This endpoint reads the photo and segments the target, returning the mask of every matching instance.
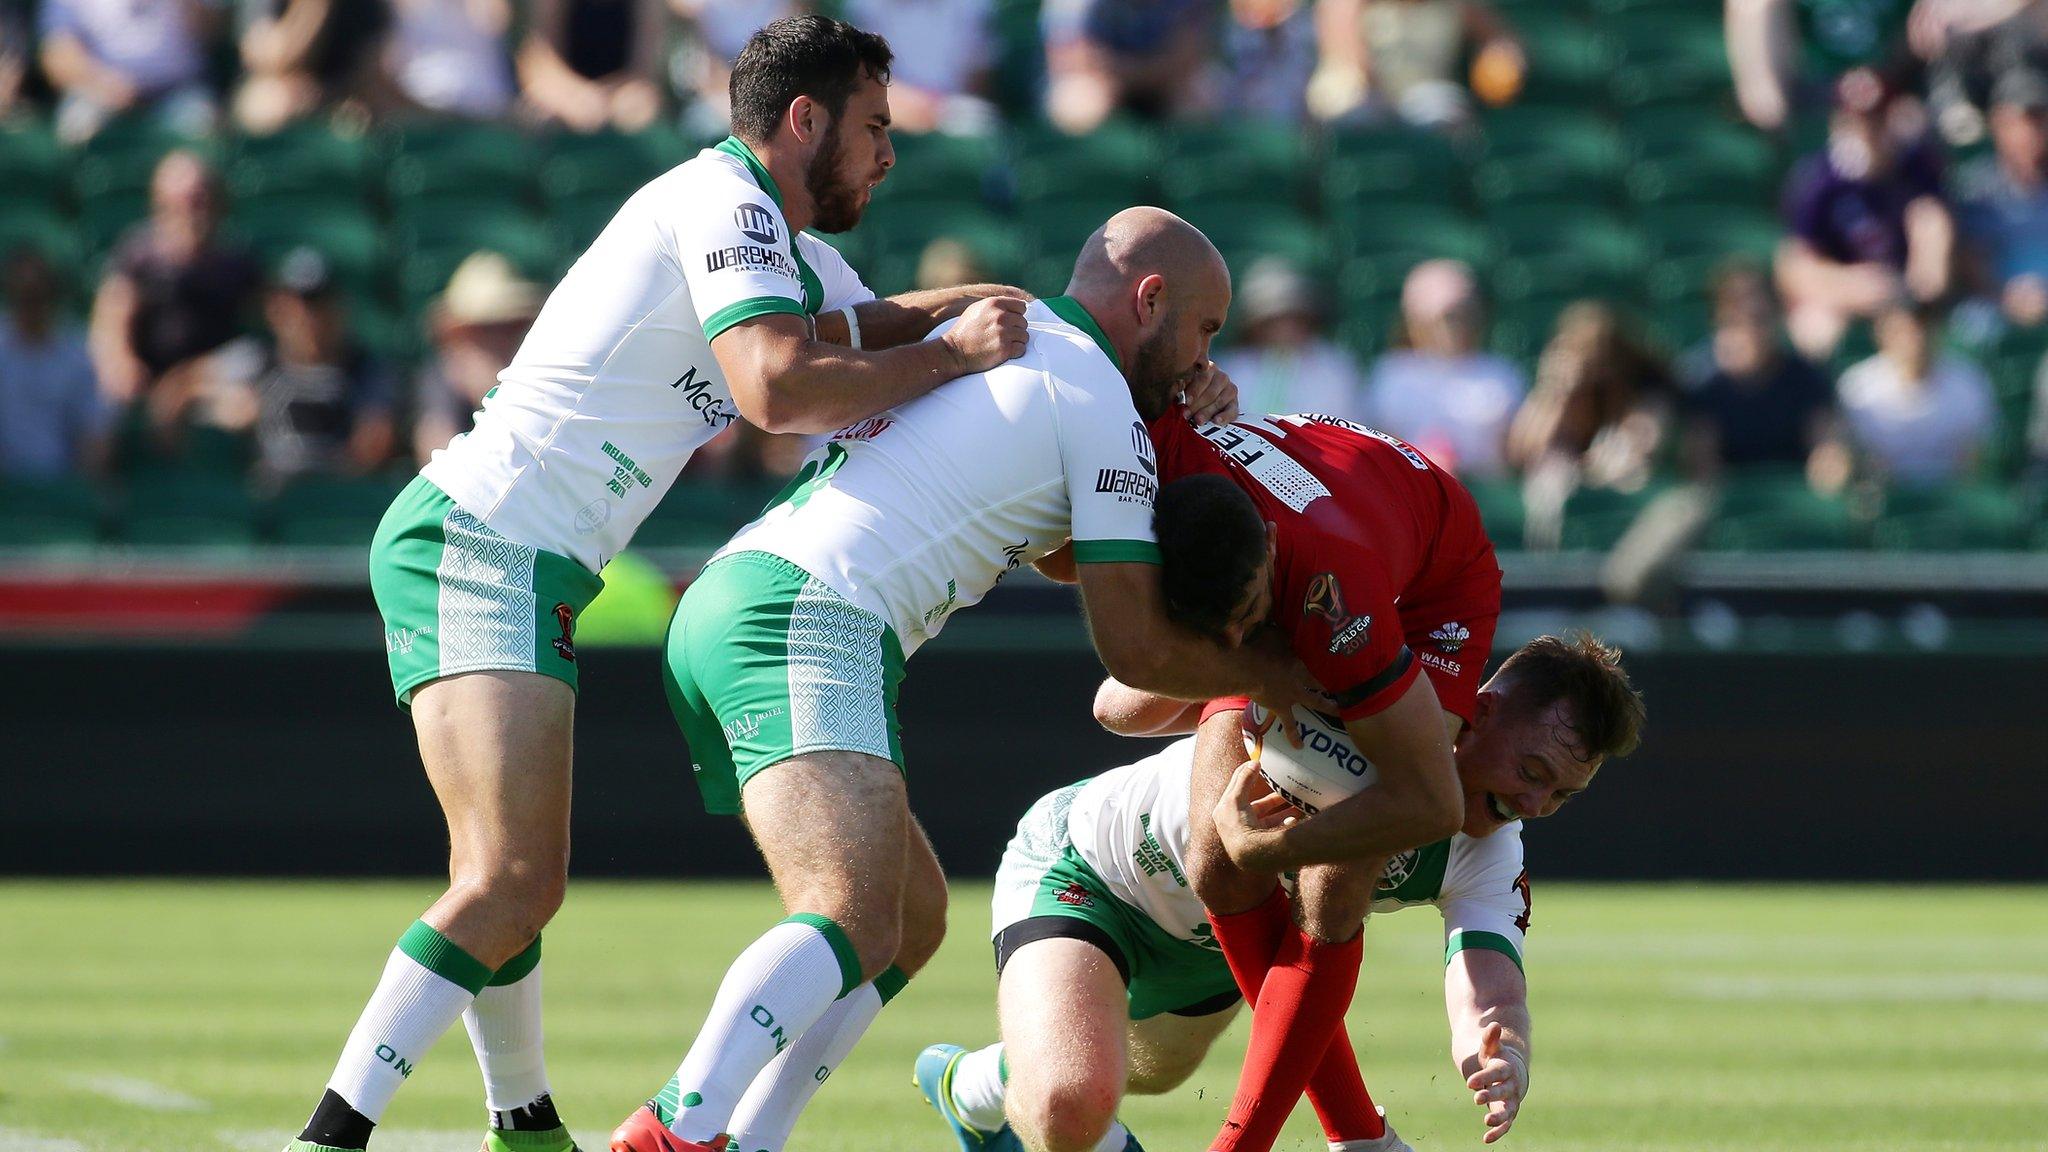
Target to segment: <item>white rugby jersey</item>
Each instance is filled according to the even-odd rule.
[[[774,180],[743,142],[730,138],[650,182],[631,197],[557,286],[468,432],[435,453],[421,472],[461,507],[512,541],[570,557],[596,573],[624,547],[697,448],[740,416],[709,342],[735,323],[769,313],[817,314],[875,298],[835,249],[806,234],[790,235]]]
[[[1070,844],[1117,898],[1137,909],[1176,938],[1208,945],[1214,940],[1202,905],[1187,882],[1185,868],[1194,738],[1189,736],[1144,759],[1071,786],[1065,821]],[[1520,966],[1529,910],[1519,820],[1479,839],[1462,834],[1392,857],[1380,880],[1371,911],[1384,912],[1426,904],[1438,907],[1446,929],[1446,960],[1462,949],[1478,947],[1504,952]]]
[[[1113,351],[1092,319],[1070,298],[1031,302],[1027,348],[1020,357],[983,373],[966,376],[839,433],[809,458],[802,471],[764,515],[738,533],[719,554],[761,550],[783,557],[892,625],[905,657],[940,630],[953,612],[978,602],[1007,571],[1036,560],[1072,538],[1079,562],[1159,561],[1151,520],[1158,482],[1151,440],[1138,416]]]

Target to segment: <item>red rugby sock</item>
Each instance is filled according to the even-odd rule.
[[[1285,937],[1293,931],[1291,903],[1285,890],[1277,883],[1268,897],[1257,906],[1245,912],[1230,914],[1207,913],[1216,938],[1232,974],[1248,1005],[1255,1007],[1268,970],[1272,965]]]
[[[1261,988],[1255,1008],[1250,1041],[1237,1093],[1226,1121],[1212,1145],[1213,1152],[1270,1152],[1284,1123],[1328,1049],[1355,989],[1362,950],[1362,934],[1340,944],[1316,944],[1297,930],[1286,934]]]
[[[1340,1021],[1327,1049],[1308,1082],[1307,1095],[1318,1116],[1328,1141],[1332,1143],[1376,1139],[1385,1134],[1386,1126],[1365,1085],[1345,1028]]]

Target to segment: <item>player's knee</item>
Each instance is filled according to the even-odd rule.
[[[901,939],[894,963],[907,975],[915,974],[927,964],[940,947],[946,932],[947,901],[943,888],[935,894],[919,899],[913,907],[906,907],[901,930]]]
[[[1190,853],[1187,870],[1190,886],[1208,909],[1226,914],[1245,911],[1257,906],[1272,889],[1275,882],[1271,877],[1254,877],[1246,873],[1230,860],[1219,844],[1202,853]]]
[[[896,962],[903,945],[904,933],[900,915],[892,913],[841,922],[853,947],[860,966],[863,980],[872,980]]]
[[[480,900],[527,936],[539,932],[560,908],[566,896],[566,860],[510,860],[489,862],[479,867],[471,880]]]
[[[1104,1077],[1051,1083],[1020,1093],[1014,1084],[1006,1106],[1014,1126],[1034,1152],[1090,1152],[1108,1131],[1120,1102],[1119,1094]]]

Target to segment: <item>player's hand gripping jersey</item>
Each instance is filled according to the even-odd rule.
[[[1030,336],[1024,355],[987,372],[963,377],[910,402],[842,431],[812,457],[773,506],[725,546],[718,556],[765,551],[790,561],[851,602],[888,622],[906,656],[939,631],[953,612],[978,602],[1007,571],[1034,561],[1071,538],[1079,562],[1158,561],[1151,517],[1158,484],[1152,448],[1112,349],[1080,305],[1062,298],[1031,303],[1026,313]]]
[[[1253,417],[1236,424],[1190,426],[1178,407],[1150,424],[1164,480],[1205,472],[1224,473],[1251,495],[1266,519],[1278,527],[1272,622],[1291,635],[1296,653],[1334,698],[1345,721],[1375,714],[1399,699],[1421,669],[1427,669],[1442,707],[1469,722],[1499,612],[1501,574],[1475,504],[1463,486],[1409,445],[1374,429],[1317,414]]]
[[[499,536],[576,560],[593,574],[620,551],[670,487],[693,451],[740,417],[709,342],[736,323],[768,313],[817,314],[875,298],[833,248],[806,234],[790,234],[774,180],[743,143],[730,138],[649,183],[631,197],[554,290],[515,357],[483,404],[474,429],[435,454],[422,475]]]

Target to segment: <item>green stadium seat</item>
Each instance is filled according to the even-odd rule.
[[[373,301],[357,300],[351,303],[350,326],[368,352],[401,371],[417,362],[427,343],[424,314],[417,310],[399,308]]]
[[[1493,256],[1493,241],[1483,225],[1454,205],[1390,202],[1330,213],[1329,226],[1337,253],[1353,260],[1368,256],[1394,256],[1412,262],[1444,256],[1481,264]]]
[[[1621,538],[1641,513],[1668,486],[1652,483],[1635,492],[1624,492],[1602,488],[1581,488],[1573,492],[1566,502],[1560,541],[1561,550],[1570,551],[1608,551]]]
[[[1438,133],[1398,130],[1358,131],[1338,131],[1326,139],[1327,153],[1321,176],[1321,192],[1326,211],[1334,215],[1354,206],[1375,207],[1386,202],[1403,201],[1437,204],[1463,202],[1466,186],[1465,160],[1450,141]]]
[[[210,159],[215,159],[212,145],[177,134],[149,120],[118,120],[106,126],[85,143],[73,166],[73,186],[81,209],[90,206],[96,199],[111,196],[145,197],[155,166],[166,153],[178,147],[196,151]]]
[[[378,158],[369,140],[361,135],[335,132],[324,124],[308,123],[288,127],[273,135],[239,137],[229,152],[226,169],[227,187],[237,205],[254,199],[284,196],[306,199],[360,200],[375,188]]]
[[[1597,22],[1603,33],[1615,39],[1617,64],[1608,89],[1610,99],[1618,106],[1666,105],[1697,106],[1719,99],[1726,104],[1732,95],[1732,83],[1719,13],[1701,4],[1691,13],[1655,10],[1605,17]]]
[[[58,205],[68,201],[70,193],[70,159],[46,124],[29,122],[0,129],[0,172],[6,175],[0,182],[0,204],[20,203]]]
[[[1894,489],[1886,495],[1883,511],[1873,529],[1873,540],[1878,548],[1894,551],[2002,550],[2026,547],[2032,523],[2020,498],[2004,488],[1981,484],[1923,489]]]
[[[1502,254],[1517,257],[1572,258],[1615,275],[1637,275],[1643,269],[1646,255],[1640,234],[1613,213],[1564,205],[1537,205],[1524,207],[1510,206],[1487,218]]]
[[[1178,125],[1164,139],[1164,177],[1175,204],[1191,206],[1205,200],[1243,200],[1252,187],[1271,203],[1306,205],[1314,195],[1316,176],[1307,142],[1295,127],[1252,120]]]
[[[1008,119],[1013,123],[1037,114],[1037,97],[1044,71],[1044,50],[1041,42],[1039,18],[1040,0],[996,0],[994,7],[994,42],[996,49],[994,72],[994,97]]]
[[[1658,257],[1725,257],[1739,254],[1768,262],[1784,234],[1782,224],[1767,208],[1749,209],[1698,204],[1660,204],[1639,209],[1634,217],[1651,252]]]
[[[1866,534],[1847,499],[1815,493],[1796,469],[1770,470],[1731,474],[1723,483],[1718,511],[1699,544],[1708,551],[1844,550],[1863,546]]]
[[[625,199],[617,191],[603,190],[559,198],[551,201],[545,211],[546,226],[555,247],[564,264],[571,262],[590,245],[617,214]]]
[[[0,203],[0,258],[20,247],[31,247],[41,252],[61,274],[70,279],[75,291],[89,290],[91,285],[80,283],[76,275],[81,254],[76,225],[49,203]]]
[[[281,196],[254,203],[236,204],[226,230],[272,264],[297,246],[311,247],[326,257],[337,283],[353,297],[374,297],[383,293],[385,265],[384,234],[381,225],[359,204],[337,203],[318,197],[304,202]]]
[[[1509,478],[1481,478],[1460,478],[1474,498],[1490,539],[1499,550],[1515,550],[1523,547],[1525,536],[1525,515],[1519,481]]]
[[[560,133],[543,139],[538,148],[544,156],[538,173],[541,192],[550,203],[607,195],[615,207],[648,181],[694,155],[696,149],[675,130],[663,127],[636,133],[604,132],[588,134]]]
[[[1313,275],[1324,275],[1329,259],[1327,232],[1304,212],[1268,201],[1233,202],[1220,200],[1184,206],[1185,218],[1203,230],[1224,256],[1234,275],[1241,277],[1255,261],[1265,257],[1283,257]]]
[[[553,267],[554,245],[543,218],[518,205],[502,202],[427,201],[404,205],[394,218],[394,235],[400,250],[414,254],[438,254],[454,252],[461,256],[483,248],[502,252],[525,268],[546,269]]]
[[[269,503],[270,538],[279,543],[367,547],[382,515],[404,484],[405,478],[305,476],[290,483]]]
[[[1615,59],[1613,42],[1598,33],[1591,24],[1552,5],[1529,5],[1516,8],[1507,18],[1520,37],[1528,62],[1524,98],[1592,106],[1602,98]]]
[[[950,136],[935,133],[920,135],[900,134],[892,138],[897,154],[897,162],[875,193],[875,203],[945,203],[978,204],[988,200],[1002,169],[1002,158],[994,141],[987,137]]]
[[[1161,157],[1159,140],[1145,127],[1125,120],[1111,120],[1089,136],[1069,137],[1045,125],[1021,125],[1014,133],[1013,155],[1018,197],[1021,206],[1055,200],[1113,201],[1122,206],[1163,200],[1165,188],[1159,178]]]
[[[1614,180],[1620,176],[1624,154],[1622,137],[1614,125],[1598,115],[1549,107],[1509,107],[1488,114],[1482,121],[1486,160],[1528,166],[1538,166],[1592,180]]]
[[[131,476],[119,534],[121,539],[131,544],[174,545],[245,546],[257,542],[257,505],[240,476],[189,470],[151,471]]]
[[[1016,215],[1036,257],[1064,260],[1070,271],[1075,256],[1089,235],[1111,216],[1132,204],[1132,200],[1116,198],[1070,198],[1035,200],[1027,198],[1017,204]]]
[[[1566,205],[1604,208],[1620,205],[1624,184],[1613,174],[1591,174],[1577,171],[1570,165],[1528,161],[1522,158],[1485,160],[1472,171],[1472,185],[1475,199],[1484,211],[1497,211],[1504,207],[1520,207],[1541,205]]]
[[[39,546],[92,543],[99,537],[104,513],[99,497],[91,487],[72,480],[41,482],[15,480],[0,482],[0,538],[12,545]]]
[[[387,171],[387,188],[394,201],[449,200],[464,204],[525,202],[536,185],[537,156],[530,140],[513,128],[497,125],[445,122],[424,122],[403,128],[394,139],[396,151]]]
[[[1633,302],[1641,299],[1641,281],[1632,268],[1614,264],[1594,254],[1568,249],[1507,258],[1493,265],[1487,282],[1495,298],[1503,303],[1541,297],[1592,298],[1615,302]]]
[[[925,247],[935,239],[948,238],[962,241],[982,262],[990,276],[999,280],[1022,273],[1033,251],[1030,236],[1009,219],[973,203],[950,205],[878,204],[861,230],[870,231],[871,261],[892,258],[905,262],[913,270]],[[1070,263],[1079,244],[1066,256]]]

